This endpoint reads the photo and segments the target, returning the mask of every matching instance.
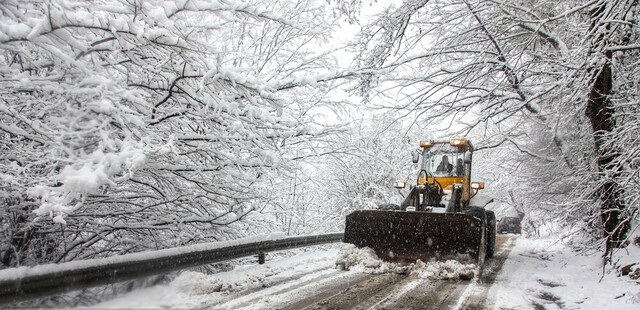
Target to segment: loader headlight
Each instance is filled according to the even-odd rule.
[[[484,189],[484,183],[480,182],[472,182],[471,184],[471,188],[476,189]]]
[[[422,147],[424,148],[431,147],[433,146],[433,142],[430,140],[421,140],[419,144],[421,148]]]
[[[406,187],[406,183],[404,182],[399,181],[395,183],[394,187],[398,189],[402,189]]]
[[[467,144],[467,140],[463,138],[454,138],[450,141],[450,145],[455,146],[465,146]]]

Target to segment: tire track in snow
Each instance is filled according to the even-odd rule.
[[[404,274],[388,273],[375,275],[371,274],[355,273],[358,277],[348,285],[341,284],[337,285],[332,284],[332,287],[327,290],[325,294],[319,294],[312,297],[289,305],[283,309],[293,310],[294,309],[311,309],[315,310],[332,309],[366,309],[374,306],[389,295],[389,291],[393,291],[406,285],[414,279]]]
[[[500,236],[502,242],[495,254],[493,259],[487,260],[482,277],[477,278],[472,281],[450,280],[425,280],[409,283],[404,290],[381,301],[371,309],[479,309],[488,309],[490,304],[487,299],[488,291],[496,276],[499,272],[513,245],[515,236]]]
[[[391,292],[388,296],[381,300],[369,309],[382,309],[387,305],[396,303],[399,299],[409,292],[415,289],[420,285],[421,285],[424,280],[418,279],[417,280],[410,282],[402,287],[397,291]]]
[[[340,272],[332,266],[323,265],[318,268],[311,269],[291,277],[280,279],[274,282],[266,283],[267,286],[251,288],[235,292],[231,292],[225,297],[221,299],[219,298],[212,302],[203,305],[198,309],[236,309],[244,307],[272,295],[277,295],[287,291],[293,290],[299,287],[322,281],[320,278],[325,278],[330,279],[336,277],[340,277]]]
[[[456,310],[461,309],[490,309],[495,302],[496,301],[489,298],[489,291],[496,278],[505,262],[508,258],[509,254],[515,243],[516,236],[510,235],[506,236],[502,235],[498,235],[504,239],[503,243],[499,250],[494,255],[493,259],[489,260],[485,266],[483,274],[480,279],[474,279],[473,283],[470,284],[461,295],[457,304],[451,308]]]
[[[332,268],[309,274],[296,280],[291,281],[291,279],[278,285],[256,290],[255,292],[238,297],[223,304],[218,304],[213,307],[205,307],[208,309],[298,309],[302,309],[310,296],[314,296],[318,298],[329,298],[334,295],[336,288],[346,288],[361,282],[366,279],[372,277],[372,275],[359,273],[342,271],[332,267]]]

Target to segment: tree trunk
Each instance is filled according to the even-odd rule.
[[[611,249],[621,246],[630,227],[629,222],[623,217],[623,213],[626,208],[623,195],[623,188],[615,181],[622,175],[621,166],[616,164],[619,153],[612,149],[606,147],[605,142],[607,135],[613,131],[616,125],[613,114],[614,110],[613,104],[609,97],[612,93],[613,78],[611,64],[613,53],[605,49],[609,45],[606,37],[599,35],[594,41],[594,46],[601,47],[595,50],[603,50],[604,64],[599,68],[593,68],[593,75],[585,113],[591,124],[597,159],[597,165],[599,176],[602,180],[601,185],[596,191],[597,197],[600,201],[600,214],[606,240],[606,250],[605,255],[610,253]],[[591,28],[595,27],[606,7],[606,2],[604,2],[592,12],[592,23]]]

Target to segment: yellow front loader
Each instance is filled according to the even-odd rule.
[[[400,205],[381,205],[378,210],[359,210],[347,215],[343,241],[361,247],[371,247],[380,258],[388,261],[403,262],[411,262],[420,259],[424,261],[432,259],[455,259],[462,260],[467,257],[477,261],[480,265],[484,263],[484,259],[492,257],[495,246],[495,214],[484,207],[493,200],[476,194],[485,187],[483,183],[471,182],[473,146],[466,138],[455,138],[450,140],[420,141],[421,152],[414,157],[414,162],[421,164],[415,183],[410,186],[410,192]],[[404,182],[398,182],[396,188],[405,188]]]

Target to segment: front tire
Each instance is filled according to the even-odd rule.
[[[496,230],[496,220],[495,213],[480,207],[471,207],[464,212],[484,221],[485,229],[486,233],[485,238],[485,258],[492,258],[495,250]]]
[[[486,258],[492,258],[494,254],[495,250],[496,238],[496,221],[495,212],[486,210],[485,212],[486,216],[487,234]]]

